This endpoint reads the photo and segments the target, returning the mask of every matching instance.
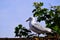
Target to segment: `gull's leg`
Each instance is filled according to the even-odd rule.
[[[38,38],[39,36],[41,34],[38,34]]]
[[[47,34],[45,33],[42,35],[47,36]]]

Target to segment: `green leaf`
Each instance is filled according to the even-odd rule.
[[[49,10],[46,8],[41,9],[44,11],[45,11]]]
[[[41,21],[40,16],[38,16],[37,21],[40,22]]]
[[[49,15],[45,15],[46,18],[51,18],[51,16]]]
[[[35,9],[31,12],[35,12],[37,10]]]
[[[50,17],[51,16],[55,16],[53,12],[55,11],[51,9],[49,12]]]
[[[40,1],[39,6],[43,6],[43,2],[41,2]]]
[[[39,21],[39,22],[47,19],[44,17],[42,17],[38,16],[37,21]]]
[[[29,33],[31,33],[31,31],[27,29],[20,24],[15,28],[15,32],[14,32],[16,37],[28,36]]]
[[[28,35],[28,33],[21,31],[19,32],[24,36]]]
[[[36,12],[32,15],[35,17],[39,16],[40,15],[39,12]]]
[[[54,30],[57,31],[58,31],[58,26],[53,27]]]
[[[18,33],[19,30],[18,26],[17,28],[16,26],[15,31],[17,31]]]
[[[18,26],[20,30],[22,27],[22,25],[20,24]]]

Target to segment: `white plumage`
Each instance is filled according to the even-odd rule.
[[[43,27],[39,24],[40,23],[36,21],[34,17],[29,17],[28,20],[25,21],[29,21],[29,25],[30,29],[36,33],[40,34],[43,33],[52,33],[52,30],[49,28]]]

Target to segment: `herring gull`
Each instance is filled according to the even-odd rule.
[[[29,26],[32,31],[38,34],[45,33],[52,33],[52,29],[46,27],[42,27],[39,23],[39,22],[36,21],[34,17],[29,17],[26,21],[26,22],[29,21]]]

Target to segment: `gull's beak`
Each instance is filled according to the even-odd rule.
[[[27,22],[31,20],[31,18],[29,18],[25,21]]]
[[[30,20],[28,19],[25,21],[28,22]]]

